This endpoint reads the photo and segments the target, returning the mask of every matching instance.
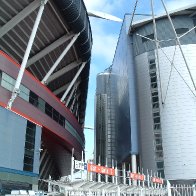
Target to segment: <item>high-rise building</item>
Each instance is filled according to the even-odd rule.
[[[96,163],[100,163],[102,165],[112,166],[112,160],[114,161],[118,160],[119,153],[118,142],[117,140],[118,136],[117,122],[118,116],[117,118],[118,113],[116,111],[117,100],[115,96],[112,96],[115,94],[116,88],[115,83],[116,85],[116,79],[114,74],[111,74],[110,69],[109,69],[104,72],[97,75],[97,82],[96,97],[95,124],[95,153]]]
[[[133,138],[137,138],[136,131],[131,133],[130,122],[129,97],[126,91],[128,87],[128,82],[127,78],[123,77],[119,77],[118,73],[114,73],[111,68],[109,68],[103,72],[97,75],[97,86],[96,90],[95,113],[95,157],[96,163],[100,163],[102,165],[106,165],[110,167],[117,164],[118,165],[124,162],[130,163],[132,157],[136,162],[136,155],[138,154],[137,143],[137,139],[131,142]],[[127,72],[127,70],[123,70],[123,72]]]
[[[59,179],[61,176],[70,175],[71,158],[72,152],[76,159],[80,159],[85,143],[83,129],[85,114],[92,41],[91,29],[86,9],[82,0],[77,1],[67,0],[27,0],[23,1],[17,0],[7,0],[0,3],[1,14],[0,21],[0,192],[6,193],[13,189],[38,189],[38,181],[40,189],[44,189],[45,182],[40,179],[46,179],[50,176],[54,179]]]
[[[168,19],[168,14],[155,16],[155,21],[151,18],[135,22],[130,27],[131,16],[126,15],[122,26],[112,67],[111,74],[115,75],[117,88],[115,96],[118,97],[118,104],[122,103],[127,106],[123,108],[117,107],[118,116],[124,116],[128,110],[130,116],[129,120],[130,128],[128,125],[129,134],[123,136],[125,140],[130,140],[130,153],[135,154],[139,153],[139,166],[145,170],[149,169],[167,179],[177,182],[194,182],[196,178],[196,142],[196,91],[195,87],[196,81],[196,32],[194,28],[196,24],[196,5],[192,5],[169,13],[172,23]],[[118,132],[122,131],[118,125]]]

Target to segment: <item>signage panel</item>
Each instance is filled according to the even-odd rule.
[[[85,170],[85,164],[87,164],[81,161],[75,160],[74,162],[76,163],[74,165],[76,166],[73,168],[80,170]]]
[[[145,180],[145,175],[136,173],[130,173],[130,178],[134,180],[138,180],[143,181]]]
[[[89,164],[88,162],[87,169],[89,172],[93,172],[107,175],[115,176],[115,169],[102,166],[100,166],[93,164]]]
[[[163,184],[163,179],[154,177],[152,177],[152,182],[154,183]]]

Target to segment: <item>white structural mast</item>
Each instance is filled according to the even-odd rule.
[[[85,66],[87,62],[83,62],[80,68],[73,79],[69,85],[67,89],[63,95],[61,99],[61,102],[63,102],[67,96],[72,87],[76,81],[78,77],[82,71]]]
[[[20,86],[23,76],[26,66],[29,55],[32,47],[37,30],[43,13],[45,4],[46,4],[48,0],[40,0],[41,4],[35,21],[30,37],[28,43],[23,59],[18,75],[16,81],[12,94],[12,95],[8,103],[7,108],[10,109],[11,109],[13,103],[16,98],[20,92]]]
[[[20,92],[20,87],[26,66],[28,67],[30,66],[36,61],[66,41],[71,40],[69,43],[60,55],[42,80],[41,82],[46,85],[47,81],[51,82],[56,77],[80,65],[81,63],[81,66],[76,74],[76,75],[68,86],[65,90],[66,90],[61,100],[63,102],[74,84],[79,76],[84,67],[86,63],[86,62],[82,63],[81,61],[71,63],[70,65],[65,67],[59,74],[59,72],[52,75],[52,74],[57,67],[61,61],[71,48],[74,44],[78,37],[79,37],[80,33],[76,34],[77,35],[70,34],[62,37],[57,40],[49,46],[44,49],[30,59],[28,60],[34,41],[38,28],[44,9],[44,7],[48,0],[36,0],[28,6],[8,23],[4,26],[2,27],[0,31],[2,36],[8,31],[16,24],[20,22],[22,19],[33,11],[40,5],[36,19],[27,45],[21,65],[19,71],[12,93],[11,97],[7,105],[8,110],[9,108],[10,110],[12,106],[14,101]],[[51,78],[50,80],[50,76],[52,76]],[[76,87],[78,86],[77,84]]]
[[[43,79],[42,82],[44,84],[46,84],[48,79],[57,67],[63,58],[67,53],[73,45],[77,39],[80,34],[79,32],[78,34],[74,35],[74,36],[71,41],[64,50],[55,62],[46,75]]]

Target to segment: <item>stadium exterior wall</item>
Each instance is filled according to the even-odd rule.
[[[45,142],[52,134],[53,140],[51,144],[47,144],[48,152],[55,158],[55,154],[61,151],[60,156],[64,155],[62,148],[66,157],[74,146],[76,158],[80,158],[84,145],[84,136],[81,127],[71,112],[43,85],[26,70],[22,82],[20,97],[17,98],[11,110],[5,108],[10,97],[14,82],[20,66],[16,63],[7,55],[1,51],[0,54],[0,106],[1,126],[0,130],[2,135],[5,135],[1,139],[0,149],[1,153],[0,164],[0,177],[3,189],[9,190],[14,188],[29,189],[33,185],[38,184],[39,173],[42,168],[40,168],[40,154],[43,149],[41,144],[44,138]],[[28,123],[31,126],[36,127],[34,141],[31,149],[27,145],[27,135]],[[26,153],[25,149],[32,150],[33,155],[31,164],[34,168],[29,171],[25,168],[24,164]],[[70,171],[66,170],[65,167],[67,160],[62,159],[62,162],[56,163],[56,166],[60,172],[60,175],[68,175]],[[56,119],[53,112],[52,117],[46,107],[47,103],[59,116],[64,117],[64,121],[60,122],[60,118]],[[36,94],[39,103],[44,103],[44,107],[41,107],[31,96]],[[49,145],[57,146],[56,152],[51,151]]]

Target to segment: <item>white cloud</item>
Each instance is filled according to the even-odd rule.
[[[169,0],[171,1],[167,1],[166,5],[169,10],[174,10],[182,7],[196,3],[195,0]]]
[[[168,10],[169,11],[173,11],[183,7],[185,7],[189,5],[194,4],[196,3],[195,0],[169,0],[165,1],[166,6]],[[161,0],[157,2],[156,3],[155,8],[157,15],[165,13],[164,7],[163,6]]]
[[[108,27],[110,23],[115,23],[112,21],[107,21],[102,19],[96,18],[91,18],[90,22],[91,22],[92,35],[93,39],[92,56],[92,62],[94,63],[93,66],[96,66],[103,69],[101,70],[96,69],[96,71],[100,72],[104,71],[105,68],[110,66],[112,62],[114,55],[119,33],[117,30],[117,32],[113,32],[109,31]]]
[[[93,55],[102,59],[103,63],[106,62],[104,63],[108,64],[108,68],[111,64],[113,59],[116,46],[117,42],[117,36],[112,34],[104,34],[104,32],[99,32],[101,33],[95,33],[93,37],[93,48],[92,53]]]
[[[117,8],[122,8],[123,6],[123,2],[126,0],[84,0],[85,6],[86,4],[87,10],[103,11],[104,12],[111,13]]]

